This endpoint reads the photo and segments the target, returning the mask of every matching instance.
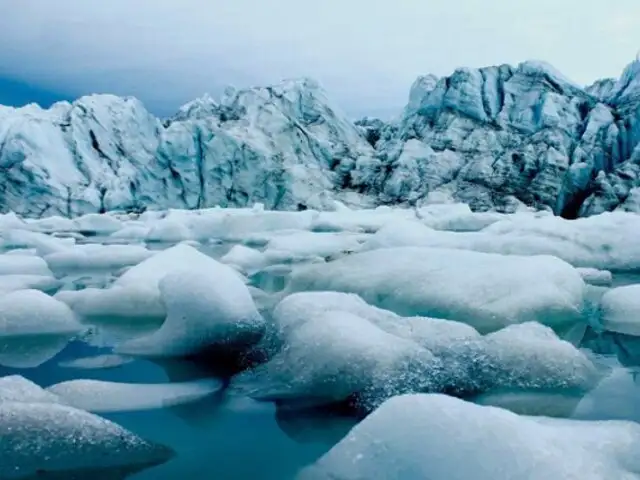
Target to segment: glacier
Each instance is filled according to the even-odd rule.
[[[640,60],[635,60],[618,79],[604,79],[582,88],[542,61],[527,61],[515,66],[504,65],[475,69],[462,67],[444,78],[424,74],[413,83],[405,109],[390,123],[369,117],[354,122],[338,108],[318,83],[309,78],[286,80],[273,86],[238,89],[229,87],[218,101],[206,95],[187,104],[169,119],[157,119],[135,98],[106,95],[89,95],[72,102],[59,102],[45,110],[34,104],[20,108],[0,107],[0,210],[28,217],[70,217],[109,211],[140,212],[149,209],[198,209],[210,207],[245,207],[260,203],[268,210],[335,210],[341,204],[358,207],[400,204],[411,206],[447,202],[465,202],[475,211],[513,212],[526,206],[574,219],[616,209],[640,212]]]

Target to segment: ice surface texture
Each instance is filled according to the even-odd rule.
[[[259,201],[269,209],[335,208],[334,200],[360,205],[403,203],[414,205],[425,202],[459,200],[478,210],[514,210],[525,204],[571,218],[614,209],[638,210],[640,119],[640,61],[629,65],[618,80],[605,80],[583,90],[541,61],[476,69],[462,68],[446,77],[422,76],[410,89],[408,104],[396,122],[389,124],[370,118],[353,124],[328,98],[317,82],[309,79],[289,80],[273,86],[227,91],[218,102],[207,96],[189,103],[164,122],[152,116],[137,99],[103,95],[84,96],[72,103],[61,102],[44,111],[35,105],[18,108],[0,107],[0,203],[2,209],[30,216],[56,215],[68,217],[111,210],[141,211],[147,208],[201,208],[213,206],[247,206]],[[79,226],[84,231],[105,235],[119,229],[116,220],[99,222],[86,216]],[[182,238],[186,231],[169,222],[148,233],[153,240]]]
[[[466,480],[525,479],[607,480],[613,478],[631,480],[640,479],[640,462],[637,457],[640,427],[634,422],[586,422],[523,417],[501,409],[477,405],[442,395],[406,395],[396,397],[388,401],[356,427],[339,443],[316,463],[298,476],[298,480],[319,480],[323,479],[358,480],[381,478],[392,480]]]

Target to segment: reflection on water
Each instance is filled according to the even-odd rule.
[[[0,365],[11,368],[20,369],[36,368],[54,357],[65,348],[72,336],[67,333],[53,333],[51,334],[35,334],[4,336],[0,336]]]
[[[192,403],[152,410],[100,414],[143,437],[170,446],[177,452],[177,456],[168,463],[134,475],[132,479],[160,480],[181,478],[206,479],[210,478],[284,480],[294,477],[297,471],[323,454],[345,434],[352,420],[323,413],[314,417],[308,412],[300,412],[300,420],[292,410],[284,413],[271,404],[256,401],[223,391]],[[28,368],[18,361],[0,367],[0,376],[19,374],[44,387],[78,378],[120,382],[145,383],[183,382],[208,377],[211,371],[204,366],[185,361],[167,361],[160,363],[137,359],[104,369],[73,368],[73,360],[110,354],[110,348],[98,348],[81,341],[74,341],[55,352],[44,362],[27,362]]]

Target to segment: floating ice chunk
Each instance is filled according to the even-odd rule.
[[[18,375],[12,375],[10,376],[0,377],[0,403],[5,402],[47,403],[61,404],[59,403],[66,403],[56,395],[47,391],[34,383]]]
[[[82,327],[76,320],[74,313],[63,303],[37,290],[21,290],[0,296],[0,337],[15,335],[40,334],[51,333],[75,335],[81,331]]]
[[[531,257],[507,256],[458,250],[406,247],[375,250],[346,256],[332,262],[301,267],[293,273],[287,291],[338,291],[358,294],[368,303],[405,316],[424,316],[462,321],[469,324],[482,333],[494,331],[511,324],[536,321],[560,330],[570,327],[582,318],[585,284],[575,269],[557,258],[545,256]]]
[[[366,235],[357,235],[348,233],[318,232],[306,232],[302,231],[289,235],[276,237],[270,240],[266,246],[265,255],[268,256],[271,251],[275,251],[286,252],[293,256],[316,257],[327,257],[342,253],[350,253],[359,249],[361,244],[367,237]]]
[[[71,249],[46,255],[44,258],[51,269],[57,272],[65,272],[77,270],[107,270],[116,269],[137,264],[152,256],[154,253],[142,246],[130,245],[111,245],[89,244],[87,245],[79,245]]]
[[[146,238],[147,242],[163,242],[174,243],[186,240],[192,239],[192,235],[191,231],[182,219],[169,216],[152,224]]]
[[[494,212],[472,212],[468,205],[464,204],[444,204],[440,205],[428,205],[419,209],[417,215],[424,224],[436,230],[441,230],[461,232],[479,231],[492,224],[505,218],[505,214]]]
[[[600,307],[602,325],[606,330],[629,335],[640,336],[640,284],[635,284],[612,289],[602,295]]]
[[[77,224],[71,219],[59,216],[53,216],[40,219],[29,219],[29,226],[41,232],[53,233],[54,232],[71,232],[77,230]]]
[[[217,379],[204,379],[190,382],[159,384],[144,384],[124,383],[93,380],[73,380],[56,384],[47,388],[48,392],[63,400],[67,404],[79,409],[97,413],[104,412],[130,411],[155,409],[194,402],[208,396],[222,389],[222,382]]]
[[[133,362],[133,358],[124,357],[119,355],[111,354],[103,354],[105,355],[100,355],[88,357],[83,357],[67,361],[61,362],[57,365],[64,368],[71,368],[88,370],[99,369],[108,369],[122,366],[127,364]]]
[[[232,353],[236,352],[240,353],[259,341],[264,332],[265,326],[264,320],[257,310],[248,288],[233,269],[206,256],[207,261],[203,263],[169,273],[160,282],[159,287],[167,313],[166,321],[159,330],[148,336],[135,339],[120,345],[117,349],[120,353],[164,357],[188,356],[210,353],[216,354],[219,350]]]
[[[123,478],[143,469],[166,462],[174,455],[169,448],[146,441],[117,425],[90,413],[64,405],[45,403],[0,402],[0,478],[11,480],[22,480],[37,478],[108,478]]]
[[[473,327],[460,322],[422,317],[402,317],[390,311],[378,308],[368,304],[358,295],[338,292],[298,292],[286,297],[277,305],[272,314],[273,320],[280,335],[285,337],[301,325],[307,322],[316,320],[331,311],[337,311],[349,313],[368,320],[376,326],[389,333],[413,341],[437,354],[442,349],[449,349],[453,343],[480,338],[479,334]]]
[[[13,229],[27,229],[30,227],[13,212],[10,212],[6,214],[0,214],[0,232],[2,232]]]
[[[640,479],[640,465],[636,447],[640,441],[640,426],[632,422],[584,422],[556,419],[542,419],[520,416],[500,408],[481,406],[443,395],[400,395],[389,400],[357,426],[340,442],[314,464],[301,472],[299,480],[341,479],[348,480],[379,478],[410,480],[481,480],[514,479],[543,480],[554,479],[579,480]]]
[[[157,253],[129,270],[116,281],[114,285],[125,287],[130,287],[143,286],[157,290],[160,280],[167,274],[175,270],[200,266],[202,263],[215,262],[204,254],[189,245],[183,244],[179,244]]]
[[[97,235],[109,235],[121,229],[122,227],[122,222],[113,216],[106,214],[88,214],[74,219],[75,228],[74,230],[91,233]]]
[[[25,255],[12,255],[2,254],[0,257],[0,275],[24,274],[25,275],[39,275],[52,277],[53,275],[46,262],[40,257]]]
[[[0,294],[9,293],[15,291],[31,289],[42,291],[49,294],[55,293],[61,286],[62,282],[50,276],[40,275],[0,275]]]
[[[71,292],[59,292],[55,297],[71,306],[73,310],[84,317],[119,322],[123,320],[133,320],[147,322],[156,322],[164,320],[167,312],[160,298],[159,281],[169,273],[178,269],[205,267],[215,261],[194,248],[183,243],[157,253],[131,268],[118,278],[109,289],[88,289]]]
[[[611,286],[613,277],[611,272],[606,270],[600,270],[593,268],[577,268],[578,272],[582,277],[585,282],[591,285],[600,286]]]
[[[318,213],[310,210],[299,212],[271,211],[256,212],[250,209],[221,209],[217,211],[209,211],[200,215],[189,218],[189,225],[195,239],[202,240],[216,238],[231,241],[241,241],[253,234],[283,230],[305,230],[309,229],[314,218]]]
[[[476,394],[485,392],[500,393],[517,390],[522,391],[537,392],[552,391],[568,393],[579,392],[583,393],[594,387],[600,378],[600,374],[591,360],[582,352],[568,342],[562,340],[549,328],[538,323],[531,322],[522,324],[512,325],[478,340],[451,344],[449,349],[439,351],[445,367],[449,391],[458,391],[460,395]]]
[[[343,209],[333,212],[321,212],[314,218],[310,229],[317,232],[339,232],[343,231],[360,232],[375,232],[387,224],[398,220],[407,219],[415,219],[416,215],[415,211],[407,209],[392,209],[388,207],[377,207],[379,208],[368,210],[357,210]]]
[[[577,267],[590,267],[604,270],[619,271],[640,269],[640,250],[635,240],[640,229],[640,215],[621,212],[613,212],[570,221],[550,215],[546,216],[533,216],[529,213],[509,215],[506,220],[495,222],[479,232],[451,232],[434,230],[415,220],[399,222],[387,225],[375,234],[366,244],[363,249],[403,246],[416,246],[442,248],[448,248],[514,255],[552,255],[562,259]]]
[[[364,318],[346,312],[328,310],[292,328],[284,338],[284,347],[267,363],[240,376],[237,380],[240,386],[248,389],[250,395],[256,398],[276,400],[304,400],[317,404],[340,402],[357,393],[359,407],[369,410],[388,397],[401,392],[438,389],[439,362],[429,351],[408,340],[397,337],[382,330]]]
[[[121,229],[111,234],[110,238],[116,239],[129,240],[142,240],[146,238],[150,230],[149,228],[143,224],[127,224]]]
[[[0,296],[0,364],[11,368],[33,368],[45,362],[62,350],[69,340],[82,331],[83,327],[76,321],[74,313],[64,304],[37,290],[21,290]]]
[[[42,233],[23,230],[11,230],[3,233],[4,241],[4,246],[8,248],[35,248],[38,255],[42,256],[57,252],[63,251],[73,247],[76,243],[74,238],[58,238]]]
[[[89,321],[103,321],[119,323],[123,320],[131,320],[137,323],[150,324],[157,326],[161,323],[167,313],[161,301],[158,289],[142,285],[138,288],[114,285],[107,289],[87,288],[76,291],[61,291],[56,294],[55,298],[65,303],[78,315]]]
[[[239,269],[241,271],[249,275],[265,267],[266,263],[263,253],[258,250],[241,245],[234,245],[229,251],[229,252],[220,259],[221,262]]]

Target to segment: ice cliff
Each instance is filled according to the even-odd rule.
[[[151,115],[137,99],[102,95],[85,96],[72,103],[60,102],[46,111],[33,104],[19,109],[0,106],[0,209],[30,216],[55,215],[69,216],[111,210],[137,211],[147,208],[198,208],[214,206],[246,206],[259,202],[272,209],[332,208],[334,200],[357,205],[462,201],[477,210],[511,210],[525,204],[571,218],[615,209],[638,210],[640,199],[640,115],[640,60],[629,65],[618,80],[606,79],[584,88],[573,83],[546,63],[528,61],[515,67],[506,65],[476,69],[463,68],[442,79],[431,75],[419,77],[411,88],[408,104],[397,120],[390,123],[368,118],[354,123],[331,102],[320,86],[311,79],[291,80],[269,87],[227,90],[219,101],[205,96],[182,107],[172,118],[162,120]]]

